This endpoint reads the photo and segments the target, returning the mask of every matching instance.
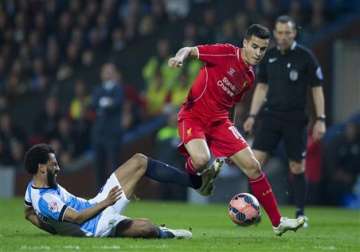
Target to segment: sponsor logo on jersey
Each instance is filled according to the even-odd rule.
[[[49,203],[49,207],[50,211],[55,212],[59,212],[60,208],[59,210],[59,206],[56,201],[53,201]]]
[[[294,69],[290,71],[289,76],[290,80],[293,81],[297,81],[298,79],[298,75],[299,75],[297,70]]]
[[[276,57],[274,58],[269,58],[268,62],[271,63],[272,63],[278,60],[277,59]]]
[[[235,86],[236,85],[233,85],[227,77],[223,77],[222,79],[217,81],[217,85],[222,88],[225,93],[226,93],[231,97],[235,96],[235,94],[237,90]]]

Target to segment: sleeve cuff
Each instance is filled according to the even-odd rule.
[[[32,203],[25,200],[24,202],[25,206],[30,207],[32,207]]]
[[[63,222],[65,220],[63,220],[65,212],[67,208],[67,205],[64,205],[61,210],[60,213],[59,217],[59,221]]]
[[[200,59],[200,53],[198,47],[196,46],[195,48],[197,52],[197,58]]]

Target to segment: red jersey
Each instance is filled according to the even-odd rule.
[[[253,85],[255,77],[253,69],[244,62],[241,57],[241,49],[230,44],[216,44],[212,45],[202,45],[197,47],[199,54],[199,59],[206,64],[201,69],[190,90],[186,101],[181,108],[179,115],[179,119],[186,117],[187,113],[207,119],[215,119],[228,118],[229,109],[233,107],[235,103],[239,102],[246,91],[250,89]]]

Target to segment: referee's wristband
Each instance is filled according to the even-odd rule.
[[[325,116],[317,116],[316,119],[316,121],[320,121],[325,122],[326,118]]]
[[[254,118],[255,120],[256,115],[254,114],[250,114],[249,113],[248,118]]]

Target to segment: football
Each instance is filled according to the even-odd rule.
[[[240,226],[247,226],[258,223],[261,221],[260,206],[258,200],[252,195],[248,193],[239,193],[234,196],[229,203],[228,212],[230,219],[236,224]]]

